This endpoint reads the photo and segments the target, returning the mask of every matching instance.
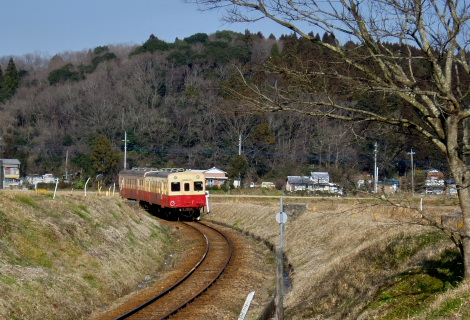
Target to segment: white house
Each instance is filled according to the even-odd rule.
[[[56,182],[56,178],[51,173],[47,173],[41,176],[39,175],[32,175],[26,176],[26,182],[31,185],[34,185],[36,189],[36,187],[38,183],[54,183]]]
[[[311,172],[311,176],[288,176],[287,178],[286,191],[290,192],[301,191],[305,191],[314,193],[317,192],[335,194],[342,194],[344,189],[337,184],[329,182],[329,172]]]

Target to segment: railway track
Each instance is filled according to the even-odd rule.
[[[200,222],[179,223],[180,228],[190,228],[189,232],[194,236],[193,246],[187,251],[192,253],[187,258],[184,265],[171,275],[161,292],[155,293],[151,297],[147,294],[145,300],[135,301],[132,303],[136,306],[129,310],[117,310],[102,319],[130,319],[134,320],[139,319],[165,319],[173,315],[193,301],[208,289],[221,275],[227,267],[232,257],[233,251],[233,247],[229,238],[222,232],[210,226]]]

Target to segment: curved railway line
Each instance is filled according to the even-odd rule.
[[[232,258],[233,252],[233,245],[229,237],[219,230],[201,222],[190,222],[178,223],[173,223],[176,228],[184,228],[194,240],[188,254],[184,260],[183,264],[170,274],[168,278],[161,284],[159,292],[148,292],[144,295],[139,295],[121,307],[99,318],[102,319],[167,319],[192,302],[209,288],[223,273]]]

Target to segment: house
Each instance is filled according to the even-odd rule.
[[[387,179],[382,181],[378,181],[378,188],[380,191],[381,192],[385,194],[397,193],[399,188],[399,180],[397,179],[392,179],[394,178],[390,179]]]
[[[211,167],[213,168],[204,171],[206,186],[213,187],[211,186],[216,186],[220,187],[224,184],[227,183],[228,179],[227,172],[221,170],[215,167]]]
[[[327,172],[311,172],[311,180],[317,184],[327,184],[330,182],[329,179],[329,173]]]
[[[302,191],[306,191],[312,193],[320,193],[339,194],[343,194],[343,189],[338,185],[329,181],[329,172],[311,172],[311,176],[287,176],[286,191],[291,192]]]
[[[437,169],[432,169],[424,171],[426,175],[425,186],[425,190],[426,194],[440,195],[445,193],[446,189],[446,186],[444,178],[445,176],[444,172],[441,171]]]
[[[54,183],[56,182],[56,178],[51,173],[47,173],[41,176],[37,175],[27,175],[25,179],[27,184],[32,185],[34,185],[36,189],[36,187],[38,183]]]
[[[0,159],[0,189],[16,186],[21,186],[20,173],[20,161],[16,159]]]
[[[286,187],[286,191],[291,192],[299,191],[308,190],[309,186],[314,183],[310,180],[310,176],[288,176],[287,179]]]

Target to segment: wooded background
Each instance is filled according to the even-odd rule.
[[[214,166],[227,171],[232,178],[241,174],[245,184],[263,179],[274,181],[280,187],[289,175],[309,175],[311,171],[329,171],[332,181],[340,183],[347,189],[353,189],[358,178],[366,171],[373,175],[374,157],[374,143],[378,143],[378,163],[380,179],[397,178],[411,171],[409,153],[412,148],[417,171],[433,168],[447,171],[446,161],[433,145],[417,137],[412,130],[362,122],[342,122],[334,119],[311,117],[292,112],[262,113],[244,112],[244,105],[227,94],[224,88],[238,88],[240,80],[237,75],[240,70],[255,83],[262,84],[270,76],[267,70],[288,66],[301,72],[305,61],[310,61],[310,68],[344,72],[332,53],[318,45],[292,34],[277,38],[248,31],[244,34],[221,30],[212,34],[197,33],[187,38],[168,44],[152,34],[142,46],[102,46],[89,51],[65,52],[48,59],[37,54],[0,58],[0,136],[1,158],[17,158],[22,162],[21,175],[52,173],[60,177],[66,173],[66,153],[69,161],[67,171],[75,175],[75,181],[104,173],[108,182],[115,181],[117,172],[123,168],[124,135],[127,131],[127,167],[180,167],[205,170]],[[336,89],[337,95],[373,111],[379,108],[389,108],[391,113],[402,107],[399,101],[390,101],[389,97],[361,90],[352,96],[349,84],[339,80],[335,82],[316,84]],[[335,43],[336,39],[326,33],[314,36],[320,41]],[[416,65],[415,76],[426,79],[426,66]],[[243,156],[238,156],[240,135]],[[344,47],[355,48],[355,43],[347,42]],[[387,44],[395,50],[404,49],[397,45]],[[284,83],[291,81],[289,75],[283,75]]]

